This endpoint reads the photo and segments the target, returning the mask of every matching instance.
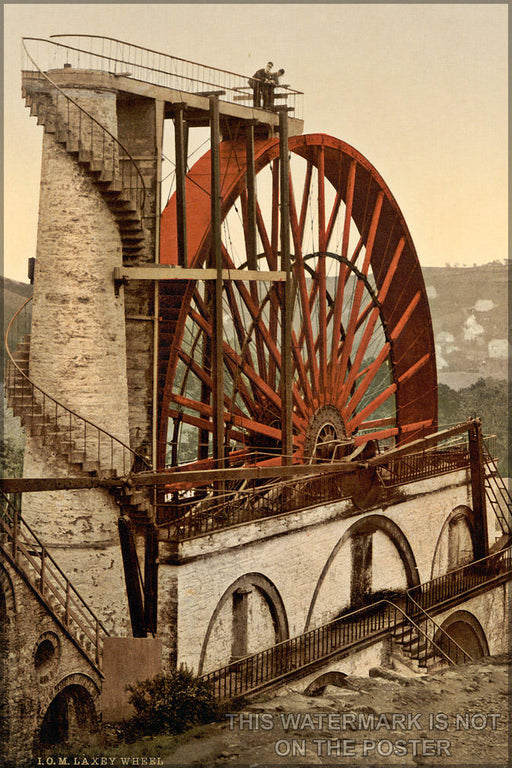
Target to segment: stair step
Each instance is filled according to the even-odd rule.
[[[102,194],[109,196],[114,195],[118,198],[123,191],[123,187],[121,179],[105,179],[101,178],[95,182],[102,187]]]
[[[68,140],[69,134],[68,130],[63,128],[59,128],[56,132],[56,139],[57,143],[64,144],[66,144]]]
[[[137,224],[138,227],[141,227],[140,217],[135,207],[131,210],[119,208],[116,208],[114,204],[111,201],[110,206],[112,208],[118,224],[125,223],[130,223]]]
[[[82,148],[81,150],[80,148],[78,160],[80,164],[88,165],[91,162],[92,154],[90,150],[86,150]]]
[[[92,158],[90,162],[89,169],[90,173],[100,173],[104,171],[104,162],[101,160]]]
[[[123,242],[123,245],[135,245],[143,242],[145,238],[142,233],[122,233],[121,234]]]

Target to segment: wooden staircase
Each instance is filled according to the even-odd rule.
[[[145,198],[145,190],[143,178],[135,162],[114,136],[45,75],[37,72],[24,72],[22,76],[22,95],[31,115],[37,117],[37,123],[43,126],[45,133],[53,134],[55,141],[66,149],[89,175],[100,190],[112,213],[119,229],[122,243],[123,259],[129,263],[144,253],[145,235],[143,225],[143,213]]]

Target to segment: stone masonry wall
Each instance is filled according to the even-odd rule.
[[[1,748],[2,756],[13,766],[19,766],[32,755],[33,747],[48,707],[57,694],[68,684],[80,685],[91,694],[98,714],[98,700],[101,681],[99,675],[62,630],[12,566],[0,564],[0,592],[5,588],[6,579],[12,583],[14,594],[14,603],[7,598],[8,644],[7,663],[2,665],[2,687],[9,703],[7,743]],[[55,654],[47,663],[37,666],[36,652],[40,643],[49,639],[55,648]]]
[[[113,280],[113,268],[122,266],[122,249],[119,230],[105,199],[87,172],[65,148],[56,142],[54,134],[44,134],[36,266],[35,272],[30,357],[30,376],[39,387],[71,409],[125,443],[129,443],[128,392],[126,372],[125,327],[123,289],[116,297]],[[24,494],[22,514],[46,545],[59,547],[59,553],[52,550],[64,571],[77,581],[101,619],[117,632],[124,632],[128,626],[124,581],[116,527],[118,508],[111,495],[101,490]],[[130,457],[118,445],[102,435],[98,446],[98,432],[71,418],[73,436],[80,451],[85,433],[88,459],[93,460],[100,456],[100,472],[109,472],[112,467],[122,474],[130,469]],[[51,440],[43,448],[39,439],[26,434],[24,476],[53,477],[80,473],[76,464],[71,468]],[[106,90],[91,91],[70,89],[69,93],[84,104],[112,133],[116,133],[116,94]]]
[[[349,547],[342,546],[330,565],[336,569],[337,579],[329,579],[326,565],[337,544],[353,524],[373,514],[384,516],[395,523],[405,536],[413,551],[420,581],[429,580],[437,540],[447,517],[457,505],[469,503],[465,472],[405,486],[396,502],[385,508],[376,508],[362,512],[353,508],[349,502],[340,502],[310,510],[265,520],[184,543],[180,546],[181,565],[165,564],[165,546],[160,551],[160,614],[159,633],[166,646],[170,629],[164,618],[168,599],[177,600],[178,611],[176,631],[178,646],[177,659],[196,669],[207,629],[216,606],[224,593],[236,579],[247,573],[260,573],[272,582],[283,601],[288,620],[290,637],[305,631],[308,614],[315,598],[313,620],[308,629],[332,618],[347,601],[350,575]],[[399,586],[401,572],[396,547],[380,535],[375,536],[373,558],[379,565],[379,573],[373,588],[383,589],[387,583],[381,574],[392,573],[393,587]],[[167,589],[167,582],[172,579],[173,585]]]

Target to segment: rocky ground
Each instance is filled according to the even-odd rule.
[[[446,768],[496,768],[509,766],[508,736],[510,724],[509,699],[511,654],[487,658],[427,675],[404,674],[380,668],[371,671],[371,677],[345,677],[340,686],[329,685],[313,697],[299,693],[291,684],[276,693],[263,695],[247,704],[242,710],[228,714],[224,720],[195,728],[178,737],[149,737],[130,743],[113,744],[113,732],[95,736],[95,742],[72,757],[69,751],[66,764],[56,753],[54,765],[146,765],[251,768],[326,765],[340,765],[370,768],[374,766],[442,766]]]
[[[343,687],[327,686],[319,696],[311,697],[295,692],[292,685],[276,696],[261,697],[220,724],[206,726],[187,738],[170,754],[162,756],[164,765],[288,766],[293,765],[406,766],[508,766],[509,692],[510,657],[500,656],[445,670],[427,676],[405,677],[383,671],[384,677],[346,677]]]

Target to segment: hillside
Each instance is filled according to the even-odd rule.
[[[424,267],[423,272],[429,300],[434,330],[439,381],[457,390],[469,386],[482,377],[506,380],[508,376],[509,335],[510,331],[508,313],[508,267],[498,261],[476,267]],[[0,277],[0,288],[3,292],[4,306],[4,322],[8,322],[15,310],[32,292],[31,285]]]
[[[510,331],[508,313],[508,267],[498,262],[493,262],[482,266],[474,267],[424,267],[423,272],[429,300],[434,330],[439,381],[457,390],[469,386],[481,378],[507,379]]]

